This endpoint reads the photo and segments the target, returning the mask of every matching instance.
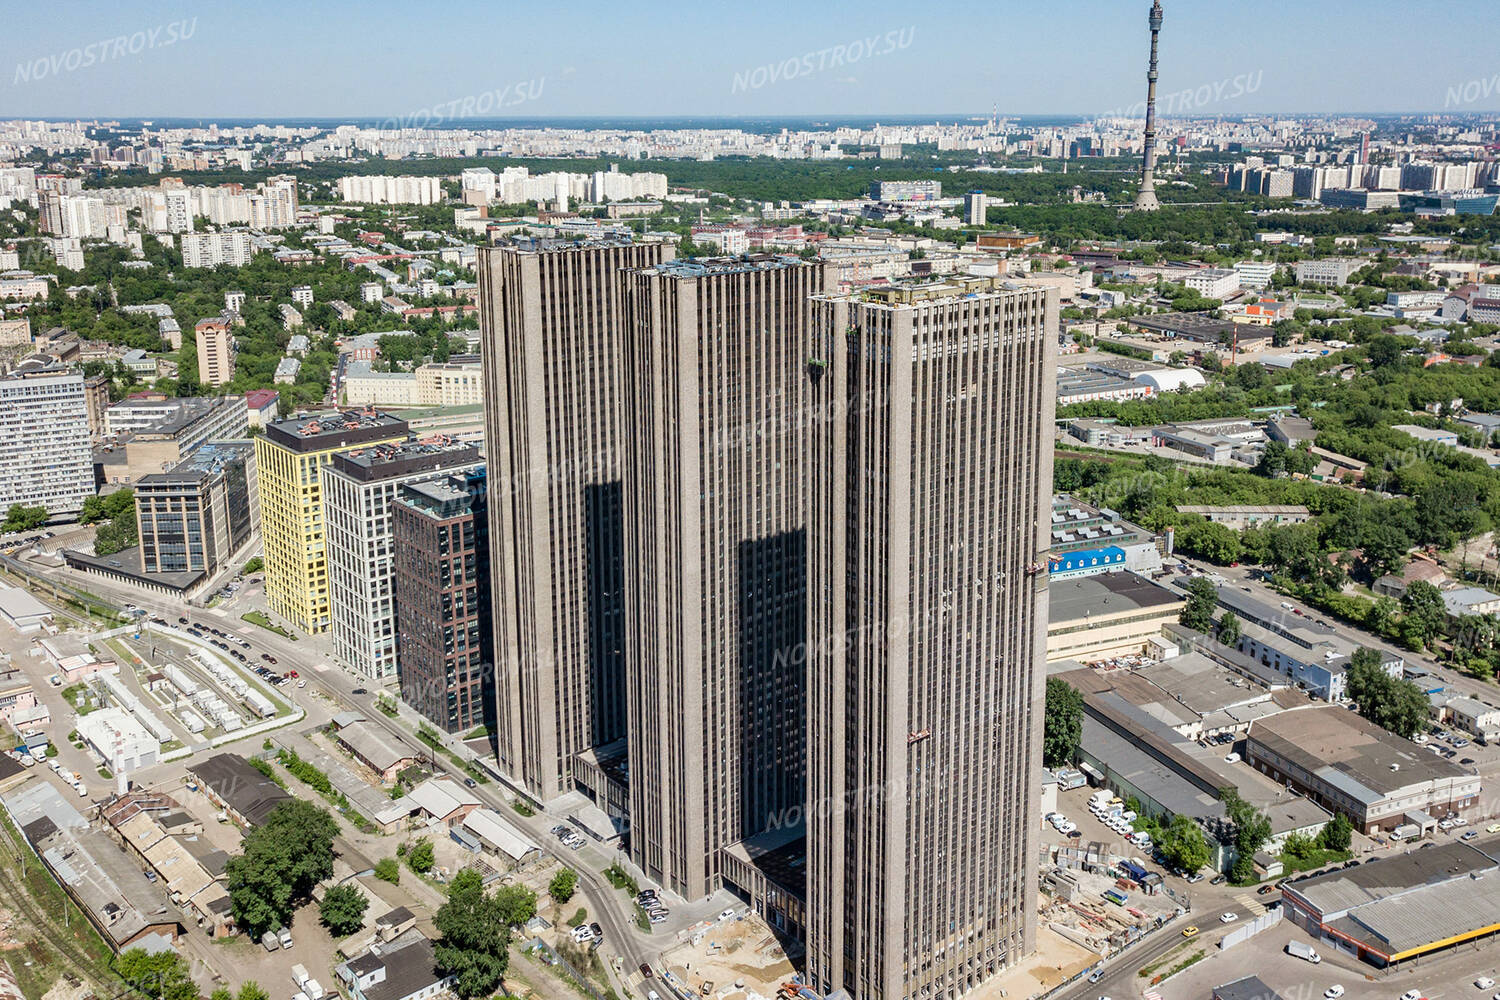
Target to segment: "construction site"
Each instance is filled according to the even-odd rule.
[[[796,972],[780,941],[765,923],[754,915],[738,909],[727,919],[702,921],[680,932],[680,942],[662,953],[663,971],[686,993],[715,1000],[783,1000],[795,990],[785,988]]]

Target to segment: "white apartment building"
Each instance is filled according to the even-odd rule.
[[[339,179],[339,194],[342,201],[369,204],[437,204],[443,200],[440,178],[434,177],[421,177],[373,175],[369,176],[348,176]]]
[[[1349,258],[1327,258],[1312,260],[1296,261],[1295,268],[1296,281],[1300,284],[1311,284],[1329,287],[1337,287],[1347,284],[1349,277],[1366,264],[1363,260]]]
[[[1240,276],[1235,270],[1222,268],[1206,268],[1189,273],[1183,280],[1185,287],[1205,297],[1222,300],[1236,293],[1240,287]]]
[[[250,235],[245,231],[185,233],[179,238],[185,268],[208,268],[224,265],[239,267],[249,264],[255,250]]]
[[[733,228],[717,228],[699,229],[695,227],[692,232],[693,242],[714,247],[717,252],[727,255],[736,255],[748,253],[750,247],[748,235],[745,230]]]
[[[0,271],[0,300],[10,299],[14,300],[45,299],[49,298],[51,285],[47,278],[26,270]]]
[[[1233,269],[1238,276],[1240,288],[1262,289],[1268,287],[1276,271],[1276,265],[1269,261],[1247,261],[1236,262]]]
[[[457,362],[424,364],[409,372],[379,372],[367,361],[355,361],[347,364],[341,385],[344,405],[400,408],[442,406],[475,406],[484,403],[482,367],[479,363]]]
[[[83,375],[74,369],[50,368],[0,378],[0,510],[8,510],[11,505],[44,506],[53,514],[80,511],[85,498],[94,495],[94,473]]]
[[[304,285],[292,288],[290,293],[293,301],[296,305],[304,307],[312,305],[314,300],[312,287]]]
[[[194,211],[192,193],[186,188],[169,188],[164,191],[165,211],[165,224],[167,232],[180,233],[193,231]]]
[[[82,195],[64,195],[59,198],[59,208],[61,216],[61,236],[75,238],[89,238],[104,239],[107,234],[108,219],[105,202],[101,198]]]
[[[335,659],[346,669],[380,683],[395,678],[397,670],[395,608],[393,599],[394,539],[391,528],[391,503],[403,484],[446,472],[475,468],[482,464],[477,450],[444,437],[433,441],[377,445],[335,455],[321,469],[325,543],[331,610],[331,629]]]

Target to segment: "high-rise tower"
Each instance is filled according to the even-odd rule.
[[[572,789],[574,755],[625,736],[623,582],[624,564],[620,454],[626,416],[620,402],[621,271],[653,265],[673,256],[675,244],[611,239],[594,241],[534,240],[479,251],[480,310],[484,360],[492,618],[495,641],[496,737],[500,765],[543,802]]]
[[[816,383],[809,554],[807,968],[812,986],[825,997],[840,989],[856,1000],[954,1000],[1034,950],[1037,836],[1047,605],[1045,554],[1049,542],[1057,292],[972,277],[819,299],[814,312]]]
[[[808,503],[813,457],[807,446],[811,398],[811,297],[829,291],[827,265],[765,254],[759,257],[674,261],[628,275],[623,400],[631,419],[625,461],[627,651],[631,856],[650,879],[691,900],[720,888],[722,849],[775,825],[804,807],[805,671]]]
[[[1158,76],[1158,42],[1163,16],[1160,0],[1154,0],[1149,16],[1151,40],[1144,140],[1143,167],[1140,187],[1133,208],[1138,211],[1154,211],[1160,207],[1154,189],[1154,171],[1156,156],[1156,87]]]

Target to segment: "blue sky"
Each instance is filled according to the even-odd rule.
[[[419,117],[440,110],[498,115],[857,115],[942,113],[1097,114],[1129,109],[1144,97],[1148,4],[1139,0],[929,0],[925,3],[756,0],[681,2],[373,2],[59,2],[9,5],[0,37],[0,116]],[[1161,88],[1182,111],[1237,113],[1265,111],[1391,111],[1500,109],[1500,50],[1455,42],[1483,29],[1472,2],[1394,0],[1165,0]]]

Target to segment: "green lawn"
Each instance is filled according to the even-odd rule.
[[[273,623],[263,612],[253,611],[241,615],[242,620],[266,629],[293,641],[297,641],[297,636],[284,628]]]

